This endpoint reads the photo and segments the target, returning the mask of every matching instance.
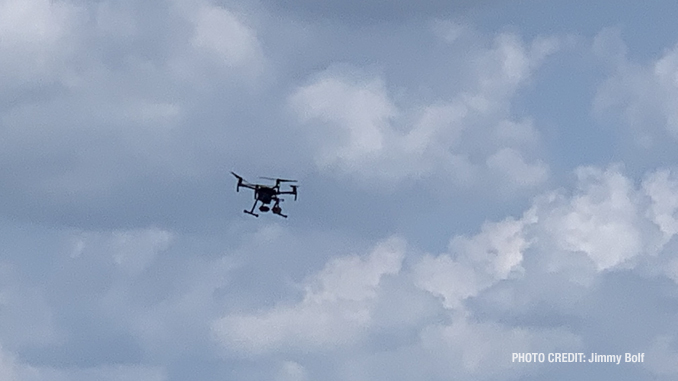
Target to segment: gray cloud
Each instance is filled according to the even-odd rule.
[[[273,380],[444,379],[674,379],[676,372],[675,286],[678,183],[675,169],[665,167],[671,154],[629,156],[625,166],[586,166],[564,174],[549,152],[545,124],[531,105],[552,62],[573,52],[558,50],[566,39],[561,36],[523,38],[518,30],[489,33],[463,21],[468,10],[480,11],[493,2],[360,3],[160,1],[66,2],[0,0],[0,287],[0,380],[168,380],[269,379]],[[605,31],[594,44],[612,72],[597,94],[597,110],[621,109],[626,123],[640,128],[647,119],[660,127],[643,131],[661,136],[670,132],[672,49],[645,66],[634,64],[620,39]],[[240,213],[251,201],[251,193],[235,193],[231,169],[254,181],[259,176],[297,177],[301,182],[299,202],[285,202],[290,220],[253,219]],[[646,352],[647,363],[608,368],[509,363],[512,351],[579,351]]]
[[[262,3],[271,8],[291,12],[307,18],[323,18],[335,20],[343,23],[356,24],[386,22],[404,22],[416,18],[447,17],[459,17],[475,7],[487,5],[488,1],[481,2],[465,0],[444,1],[434,0],[427,0],[415,3],[397,0],[373,0],[365,2],[352,0],[341,2],[317,2],[305,0],[289,0],[273,2],[274,1],[263,0]]]

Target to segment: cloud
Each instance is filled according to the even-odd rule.
[[[149,228],[136,230],[108,232],[104,234],[98,233],[84,232],[75,239],[73,251],[70,257],[77,258],[83,255],[102,255],[95,252],[103,249],[115,265],[127,272],[137,275],[150,266],[157,255],[168,248],[172,241],[172,233],[156,228]]]
[[[655,376],[675,376],[678,372],[678,352],[672,343],[674,340],[669,336],[662,335],[657,337],[654,339],[650,348],[645,356],[647,356],[647,364],[645,365]]]
[[[6,96],[26,86],[37,86],[41,80],[49,82],[63,70],[69,53],[76,45],[75,29],[84,21],[83,9],[69,2],[54,2],[46,0],[2,0],[0,4],[0,69],[5,73],[0,80],[0,96]]]
[[[604,171],[590,167],[577,169],[577,174],[580,192],[562,206],[558,206],[558,202],[550,203],[547,221],[548,230],[555,239],[559,248],[565,251],[586,253],[595,263],[600,271],[620,264],[644,252],[642,233],[639,226],[641,219],[637,210],[638,201],[634,200],[637,191],[632,187],[630,180],[613,168]]]
[[[678,139],[678,112],[675,105],[678,101],[678,45],[665,50],[661,56],[645,64],[633,63],[627,56],[627,50],[618,30],[605,29],[598,34],[594,41],[594,50],[601,58],[609,63],[612,71],[605,81],[599,86],[594,102],[594,111],[601,116],[620,115],[622,123],[630,128],[641,147],[650,148],[661,146],[662,136],[667,135],[673,139]]]
[[[0,378],[5,381],[82,381],[95,379],[105,381],[129,381],[136,380],[163,381],[167,380],[167,374],[161,367],[117,365],[119,366],[105,366],[94,368],[82,369],[62,367],[56,368],[31,366],[22,362],[15,356],[3,350],[2,346],[0,346]]]
[[[540,159],[533,163],[526,163],[519,151],[509,148],[503,148],[492,155],[488,157],[486,162],[489,170],[497,172],[496,177],[502,179],[502,181],[509,190],[530,189],[546,182],[549,175],[548,165]]]
[[[566,271],[569,266],[588,266],[577,261],[577,254],[584,253],[597,272],[634,267],[640,262],[649,260],[662,251],[676,233],[671,227],[674,221],[674,210],[669,207],[675,195],[672,170],[664,169],[649,174],[639,188],[623,173],[618,165],[604,169],[593,167],[581,167],[576,170],[578,190],[569,195],[561,191],[548,192],[535,198],[533,205],[517,220],[510,218],[498,223],[485,223],[480,234],[471,238],[457,237],[450,242],[450,253],[423,260],[418,267],[420,287],[442,296],[449,307],[458,307],[462,300],[476,295],[498,281],[522,275],[526,271],[521,264],[527,252],[532,256],[539,252],[545,271]]]
[[[40,221],[92,229],[91,223],[108,228],[125,228],[147,226],[147,218],[158,215],[147,208],[166,213],[170,204],[182,208],[183,202],[163,203],[160,189],[176,189],[173,198],[192,193],[185,188],[214,189],[199,182],[215,180],[209,173],[222,170],[205,163],[228,161],[239,155],[223,146],[239,142],[244,133],[236,125],[223,130],[224,119],[246,121],[238,105],[224,106],[221,100],[246,89],[260,95],[254,88],[266,70],[266,59],[255,28],[248,24],[248,14],[206,2],[170,2],[153,9],[135,1],[109,2],[32,1],[21,2],[7,0],[0,2],[0,17],[7,17],[7,22],[0,22],[0,67],[4,73],[0,93],[0,122],[3,128],[3,138],[0,142],[0,186],[4,195],[0,205],[3,214],[26,220]],[[159,225],[187,221],[185,217],[154,221]],[[136,213],[138,218],[121,218],[124,213]],[[206,203],[214,205],[210,197],[196,197]]]
[[[501,34],[495,40],[493,46],[468,58],[475,83],[471,89],[459,91],[454,98],[418,106],[405,102],[395,102],[386,84],[380,77],[349,66],[334,66],[318,74],[290,95],[289,105],[303,125],[319,169],[326,171],[339,170],[358,179],[375,178],[392,183],[404,179],[435,175],[449,178],[453,183],[467,187],[486,183],[498,178],[504,189],[510,193],[520,189],[529,189],[543,184],[548,177],[548,165],[536,157],[540,146],[539,134],[530,119],[515,119],[510,110],[510,103],[517,90],[526,83],[543,60],[559,47],[556,39],[536,39],[528,45],[512,34]]]
[[[655,291],[652,281],[676,285],[672,271],[675,209],[671,206],[677,192],[675,169],[667,168],[648,173],[639,184],[631,180],[619,165],[605,168],[583,167],[577,170],[573,190],[561,189],[540,194],[520,216],[488,221],[472,233],[452,236],[447,252],[435,254],[423,253],[398,236],[376,242],[370,249],[357,246],[354,255],[342,242],[297,235],[291,227],[271,225],[245,235],[237,234],[239,243],[227,244],[233,237],[216,238],[214,247],[195,237],[156,228],[103,232],[63,231],[50,246],[63,248],[49,266],[62,269],[47,285],[31,279],[1,278],[14,285],[0,287],[5,302],[18,295],[14,290],[33,289],[46,297],[37,310],[52,309],[52,328],[59,333],[56,341],[11,340],[4,346],[2,371],[22,381],[25,373],[47,380],[98,378],[116,380],[141,378],[167,380],[176,371],[148,364],[165,364],[178,358],[222,355],[221,361],[249,376],[252,370],[243,365],[243,358],[255,365],[270,364],[266,377],[283,380],[325,379],[385,379],[404,380],[425,374],[430,379],[516,379],[552,373],[548,364],[511,364],[511,352],[602,351],[609,343],[591,333],[610,323],[621,329],[648,314],[656,315],[659,305],[650,303],[620,320],[607,316],[615,311],[615,289],[626,287],[618,276],[637,279],[639,296]],[[93,353],[87,365],[58,369],[50,364],[34,365],[36,348],[67,353],[93,333],[88,326],[105,324],[108,329],[95,331],[110,352]],[[662,327],[644,329],[618,346],[621,350],[663,354],[668,341],[656,341],[657,336],[673,334],[669,318]],[[661,375],[670,374],[669,357],[656,355],[653,362],[637,369]],[[332,359],[319,366],[316,356],[330,352]],[[114,365],[97,357],[144,365]],[[15,355],[16,348],[29,355],[31,362]],[[332,254],[323,253],[323,247],[334,247]],[[42,320],[35,329],[51,326]],[[127,336],[132,344],[115,341]],[[581,322],[593,322],[582,332]],[[76,307],[90,311],[84,315]]]
[[[276,377],[275,381],[303,381],[308,379],[306,371],[304,367],[297,363],[293,361],[285,361],[281,366],[278,374]]]
[[[202,5],[195,16],[195,33],[191,42],[194,47],[212,52],[228,67],[237,67],[251,65],[260,59],[260,47],[253,30],[244,25],[233,13],[226,9],[216,6]]]
[[[353,380],[601,378],[609,369],[510,363],[511,352],[646,352],[647,363],[622,368],[615,380],[675,377],[675,288],[678,281],[678,170],[665,164],[638,172],[632,165],[584,166],[561,189],[544,190],[562,166],[545,151],[544,117],[523,95],[529,91],[543,69],[563,43],[561,38],[522,38],[510,31],[488,36],[461,21],[472,2],[308,2],[118,1],[0,1],[0,243],[0,380],[158,380],[193,379]],[[596,113],[617,113],[647,147],[673,147],[674,102],[675,47],[645,63],[634,63],[618,33],[609,29],[595,38],[594,49],[611,71],[596,97]],[[287,221],[241,216],[243,193],[235,194],[228,167],[251,177],[289,174],[302,181],[303,193]],[[451,13],[454,21],[428,21]],[[357,184],[379,190],[369,195]]]
[[[497,282],[518,274],[525,270],[521,266],[524,251],[530,244],[524,233],[525,225],[535,222],[534,217],[527,215],[520,220],[508,219],[498,223],[487,223],[483,225],[480,233],[472,237],[458,236],[451,240],[450,245],[451,254],[443,254],[436,257],[426,256],[416,265],[414,272],[416,286],[443,298],[443,303],[446,308],[460,308],[464,299],[475,296],[481,291]]]
[[[17,374],[16,365],[14,359],[9,356],[0,348],[0,376],[4,379],[10,381],[17,380]]]
[[[17,266],[0,262],[0,310],[3,314],[0,318],[0,335],[2,339],[1,344],[9,348],[23,348],[31,346],[47,346],[57,344],[63,340],[63,336],[57,327],[54,317],[54,312],[47,298],[43,289],[34,285],[27,285],[24,279],[17,275]]]
[[[228,315],[214,322],[213,329],[215,335],[225,347],[237,351],[256,353],[264,353],[290,347],[305,350],[312,348],[316,350],[328,350],[335,346],[349,345],[359,338],[364,329],[372,325],[371,318],[374,300],[377,296],[382,277],[397,274],[400,270],[404,254],[403,243],[397,239],[392,239],[379,244],[365,259],[354,256],[331,260],[322,270],[305,284],[305,293],[302,301],[295,305],[290,306],[280,305],[271,310],[253,315]]]
[[[306,368],[313,360],[303,354],[330,350],[337,358],[338,376],[342,379],[408,379],[425,374],[431,379],[512,379],[550,373],[549,364],[516,365],[509,360],[512,352],[598,352],[610,344],[598,340],[579,327],[582,321],[603,324],[607,319],[595,320],[612,313],[599,298],[612,300],[615,286],[624,287],[624,276],[645,283],[670,281],[675,285],[671,267],[664,264],[676,260],[670,243],[677,232],[667,229],[675,218],[671,204],[676,193],[674,169],[661,169],[649,173],[639,185],[624,174],[623,167],[613,165],[606,168],[582,167],[576,170],[576,185],[572,191],[557,190],[540,194],[519,218],[508,217],[498,222],[487,221],[475,234],[452,236],[447,252],[435,255],[418,253],[401,239],[390,239],[379,244],[364,257],[345,256],[329,260],[323,269],[302,282],[303,295],[298,303],[284,303],[247,313],[229,313],[213,323],[213,333],[230,356],[246,356],[251,359],[290,356],[311,375],[327,373]],[[649,329],[623,342],[624,351],[649,351],[657,331]],[[647,366],[654,372],[667,372],[665,356],[658,356],[655,362]],[[636,317],[614,321],[615,326],[624,327],[642,315],[656,312],[641,310],[633,313]],[[402,319],[410,308],[418,309],[416,316]],[[388,295],[406,293],[407,298],[393,299]],[[429,296],[438,300],[437,307],[428,303]],[[390,315],[379,312],[388,303]],[[600,285],[609,283],[610,291],[602,291]],[[378,352],[372,348],[384,340]],[[644,308],[661,308],[653,303]],[[395,364],[404,372],[393,371]]]
[[[291,99],[292,106],[299,110],[301,121],[307,123],[316,119],[324,119],[338,124],[347,130],[345,136],[339,131],[339,135],[334,139],[328,139],[324,133],[318,137],[318,144],[322,144],[320,140],[327,141],[330,146],[321,148],[319,160],[319,165],[330,165],[336,161],[345,162],[348,167],[357,167],[363,159],[369,160],[370,156],[376,154],[383,149],[385,136],[387,132],[389,119],[395,116],[395,107],[388,98],[382,83],[376,80],[365,83],[352,83],[340,78],[334,78],[330,76],[324,76],[310,85],[299,90]]]
[[[289,0],[273,2],[269,0],[263,2],[277,11],[286,11],[302,17],[315,19],[320,18],[334,20],[350,24],[373,24],[377,22],[401,22],[415,18],[459,16],[479,6],[479,2],[467,0],[441,1],[437,0],[425,0],[415,4],[394,0],[372,0],[364,2],[352,0],[339,3],[319,3],[307,0]],[[483,5],[492,4],[493,0],[480,2]]]

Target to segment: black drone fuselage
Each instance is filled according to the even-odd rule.
[[[255,199],[265,204],[270,204],[273,200],[277,198],[276,196],[279,192],[278,190],[273,188],[267,187],[260,187],[255,190]]]
[[[276,179],[265,178],[267,179],[275,181],[275,185],[271,186],[250,183],[246,181],[240,176],[233,172],[231,172],[238,180],[236,187],[236,191],[239,191],[241,187],[243,188],[252,189],[254,192],[254,203],[250,211],[244,210],[245,213],[258,217],[258,214],[254,213],[257,203],[261,202],[259,209],[262,212],[268,212],[269,210],[273,213],[285,218],[287,218],[287,216],[283,214],[279,202],[285,201],[279,197],[282,195],[293,195],[296,201],[297,195],[297,185],[290,185],[291,190],[281,191],[280,187],[281,183],[292,182],[296,182],[296,180]],[[273,201],[274,203],[273,207],[266,206],[272,203]]]

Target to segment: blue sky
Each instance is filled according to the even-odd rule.
[[[276,1],[0,0],[0,380],[42,380],[342,380],[674,380],[678,374],[678,149],[678,5],[672,2],[498,1]],[[256,219],[241,212],[252,204],[248,192],[236,193],[232,169],[251,180],[264,175],[299,179],[300,198],[283,204],[289,220],[266,214]],[[646,353],[643,364],[512,364],[513,352]]]

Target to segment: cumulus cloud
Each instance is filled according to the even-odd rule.
[[[520,273],[524,250],[529,246],[529,240],[525,237],[524,229],[526,224],[535,222],[533,216],[526,215],[523,219],[517,221],[510,219],[497,223],[486,223],[479,234],[473,237],[456,236],[450,243],[451,254],[443,254],[436,257],[426,256],[415,268],[415,283],[421,288],[443,298],[443,304],[448,308],[460,308],[463,300],[476,295],[484,289],[499,281]]]
[[[565,251],[586,253],[595,263],[600,271],[622,263],[645,251],[641,226],[642,221],[638,211],[639,197],[630,180],[613,167],[605,171],[590,167],[577,169],[577,174],[580,192],[561,207],[558,201],[550,202],[552,210],[548,212],[546,223],[559,248]]]
[[[245,25],[229,10],[216,6],[202,5],[195,16],[195,32],[191,42],[194,47],[212,52],[226,67],[238,67],[256,64],[261,55],[259,43],[253,30]]]
[[[415,4],[394,0],[371,0],[366,2],[362,1],[349,0],[339,3],[319,3],[307,0],[294,0],[276,1],[264,0],[263,2],[277,10],[292,12],[303,17],[310,17],[315,19],[319,17],[351,24],[372,24],[376,22],[401,22],[416,17],[424,18],[429,17],[454,16],[465,13],[479,6],[478,1],[462,0],[445,1],[437,0],[423,0]],[[494,2],[486,0],[480,3],[485,6]]]
[[[47,0],[30,0],[26,1],[12,0],[2,0],[0,4],[0,69],[5,73],[0,80],[1,87],[0,96],[25,88],[27,84],[34,86],[40,81],[50,82],[56,76],[62,72],[69,53],[74,49],[77,42],[75,32],[76,28],[84,21],[84,9],[70,2],[54,2]]]
[[[300,238],[290,239],[290,228],[272,225],[241,238],[245,245],[201,260],[183,255],[187,250],[203,250],[196,242],[169,231],[153,228],[113,232],[72,232],[63,235],[64,256],[56,262],[71,273],[68,283],[81,286],[88,272],[100,280],[97,287],[66,298],[53,291],[48,294],[73,306],[73,298],[88,300],[91,309],[116,332],[126,332],[142,350],[138,358],[162,362],[185,356],[203,356],[213,352],[212,339],[222,348],[223,362],[246,357],[255,363],[276,364],[266,374],[276,380],[303,380],[323,376],[329,379],[408,379],[425,374],[431,379],[513,379],[550,373],[548,365],[517,365],[509,361],[512,352],[598,351],[597,342],[567,319],[591,321],[591,313],[607,317],[604,307],[594,304],[601,283],[614,282],[613,273],[675,281],[669,262],[676,260],[670,246],[677,232],[673,228],[676,169],[669,168],[652,171],[638,184],[626,175],[620,165],[605,168],[583,167],[577,170],[574,190],[562,189],[540,195],[519,217],[486,222],[474,233],[452,236],[447,252],[435,254],[419,253],[415,247],[398,237],[383,240],[361,254],[326,255],[325,263],[296,282],[275,283],[280,295],[266,303],[219,297],[229,288],[234,295],[245,291],[243,283],[235,283],[239,274],[253,276],[256,284],[275,276],[280,265],[270,266],[255,274],[248,270],[248,261],[263,267],[260,256],[271,251],[268,259],[286,263],[293,259],[279,250]],[[31,365],[4,349],[1,368],[8,376],[23,380],[23,374],[36,373],[35,379],[85,379],[89,377],[116,380],[140,378],[164,380],[170,377],[165,369],[149,366],[55,368]],[[656,354],[644,369],[660,376],[671,374],[669,340],[656,338],[663,333],[650,329],[628,349]],[[42,346],[62,346],[77,337],[77,333],[63,323],[64,311],[52,303],[60,330],[60,341],[37,343]],[[330,351],[335,359],[329,368],[318,367],[312,354]],[[543,304],[552,315],[527,319]],[[12,348],[34,347],[36,342],[11,341]],[[16,287],[0,287],[5,303]]]
[[[387,22],[415,15],[440,17],[440,9],[466,10],[471,2],[429,2],[398,6],[390,1],[285,4],[173,0],[169,2],[0,0],[0,320],[0,380],[157,380],[194,379],[353,380],[545,379],[554,375],[553,366],[510,363],[511,352],[645,351],[648,363],[622,369],[627,379],[675,378],[676,336],[675,286],[678,281],[678,171],[674,168],[652,169],[639,178],[622,166],[583,167],[575,171],[574,184],[549,192],[540,191],[559,164],[547,161],[541,118],[521,112],[523,92],[562,43],[559,38],[524,39],[506,31],[486,39],[461,20],[429,23],[346,25],[378,16]],[[601,115],[616,109],[648,146],[675,132],[675,47],[647,64],[631,63],[625,46],[614,30],[597,36],[594,49],[613,72],[598,92],[595,108]],[[235,166],[255,176],[283,170],[301,173],[305,190],[290,219],[278,224],[243,216],[227,172]],[[493,210],[483,198],[451,200],[461,186],[521,197],[541,192],[530,204]],[[367,196],[338,182],[342,176],[388,188],[390,195]],[[436,199],[408,197],[422,188],[439,187]],[[581,368],[557,368],[557,376],[568,377]],[[305,11],[335,20],[298,17]],[[428,219],[426,208],[443,211]]]
[[[678,179],[675,172],[667,169],[662,169],[649,174],[643,182],[643,191],[651,198],[652,203],[647,213],[647,217],[651,218],[654,223],[658,225],[663,235],[663,243],[668,242],[678,231]]]
[[[379,244],[365,259],[356,256],[333,259],[327,264],[324,269],[306,283],[303,301],[291,306],[281,305],[260,314],[246,315],[229,315],[215,322],[213,328],[216,337],[228,348],[238,351],[261,353],[289,348],[325,350],[335,346],[349,345],[360,338],[362,332],[372,324],[372,311],[382,277],[397,274],[400,270],[404,254],[403,243],[397,239],[392,239]]]
[[[90,228],[84,221],[98,221],[100,226],[128,228],[113,216],[122,214],[130,200],[146,193],[148,200],[134,208],[141,220],[155,214],[141,211],[159,201],[158,189],[178,188],[197,183],[215,168],[200,162],[207,156],[230,156],[222,145],[237,141],[244,134],[236,127],[222,129],[223,122],[241,111],[223,112],[221,98],[248,88],[257,81],[265,65],[264,52],[254,27],[250,25],[246,14],[209,2],[171,2],[156,8],[132,1],[114,2],[26,1],[3,0],[0,4],[0,67],[5,74],[0,79],[0,122],[4,133],[0,143],[0,186],[3,190],[2,210],[21,219],[57,220],[66,225]],[[222,92],[216,101],[212,98],[215,91]],[[221,105],[216,108],[205,104],[211,102]]]
[[[293,361],[285,361],[281,366],[278,374],[275,379],[275,381],[303,381],[308,379],[307,374],[305,368],[299,364]]]
[[[645,64],[633,63],[627,56],[627,50],[618,30],[612,29],[605,29],[598,34],[594,41],[594,52],[609,64],[612,72],[599,87],[594,100],[594,111],[599,115],[622,115],[621,122],[630,127],[634,137],[645,149],[659,146],[663,136],[667,135],[674,139],[678,139],[678,112],[675,106],[678,102],[678,45],[664,51],[661,56]]]
[[[330,171],[337,169],[360,178],[377,178],[388,181],[396,181],[406,178],[415,178],[435,174],[452,179],[454,183],[469,186],[499,178],[504,190],[529,189],[544,183],[548,176],[548,165],[536,157],[540,144],[539,134],[529,119],[516,119],[510,113],[510,103],[518,88],[526,83],[545,57],[557,50],[558,41],[554,39],[537,39],[528,44],[511,34],[503,34],[496,38],[492,47],[484,50],[468,60],[474,62],[472,72],[476,82],[472,89],[461,91],[451,100],[443,100],[423,106],[416,106],[395,101],[385,82],[377,76],[370,75],[351,67],[332,67],[312,78],[308,84],[297,89],[289,98],[290,106],[304,125],[319,168]]]
[[[82,381],[94,379],[105,381],[128,381],[137,380],[162,381],[167,380],[166,372],[161,368],[157,367],[129,365],[105,366],[84,369],[59,367],[55,368],[42,366],[38,367],[27,365],[15,356],[3,350],[2,346],[0,346],[0,379],[8,381]]]
[[[44,290],[34,285],[26,285],[25,280],[16,274],[17,270],[16,265],[10,265],[0,262],[0,310],[2,314],[0,318],[0,333],[1,339],[0,344],[12,348],[22,348],[32,346],[45,346],[57,344],[63,340],[63,336],[55,324],[54,311],[46,297]]]
[[[110,260],[125,271],[135,275],[141,272],[150,265],[158,254],[167,249],[172,241],[172,233],[156,228],[149,228],[129,231],[119,231],[103,233],[83,232],[75,239],[71,258],[77,258],[83,255],[105,255],[110,256]]]
[[[331,350],[348,366],[340,368],[344,379],[411,379],[414,375],[428,374],[433,379],[511,379],[547,372],[546,365],[525,367],[510,363],[511,352],[597,351],[596,344],[567,319],[589,319],[592,312],[581,308],[582,300],[596,299],[599,282],[611,282],[611,273],[672,279],[674,275],[662,261],[676,260],[668,245],[676,233],[666,227],[674,217],[670,204],[676,193],[673,169],[663,169],[650,173],[639,185],[625,175],[622,167],[614,165],[606,168],[583,167],[576,170],[576,188],[569,192],[562,189],[541,194],[520,217],[485,223],[476,234],[453,236],[447,253],[417,255],[400,238],[383,241],[365,257],[347,256],[329,260],[323,269],[303,282],[303,297],[297,304],[283,304],[250,313],[231,313],[213,323],[214,335],[232,356],[236,353],[256,358],[278,355],[298,356],[303,353]],[[407,307],[421,305],[429,295],[438,298],[441,309],[426,307],[415,320],[389,318],[375,312],[394,285],[389,279],[400,281],[398,291],[409,290],[407,300],[388,299],[400,304],[389,309],[397,315],[406,314]],[[383,336],[389,329],[415,332],[410,336],[395,336],[385,350],[377,354],[370,350],[367,339]],[[534,314],[534,306],[549,306],[555,317],[532,320],[521,314]],[[660,345],[653,336],[631,342],[642,351]],[[650,366],[657,374],[669,372],[666,356],[659,356]],[[396,373],[392,364],[406,365],[407,371]],[[599,307],[592,306],[596,314],[608,314]],[[665,214],[657,216],[655,210],[666,210]]]
[[[312,131],[317,137],[317,145],[324,141],[330,146],[320,147],[318,160],[321,166],[331,165],[336,161],[342,162],[350,168],[357,168],[363,160],[369,160],[370,156],[376,156],[383,148],[386,143],[384,134],[388,132],[389,119],[395,116],[396,109],[386,94],[383,83],[375,79],[366,83],[352,83],[341,78],[335,78],[330,76],[319,79],[310,85],[301,89],[292,97],[291,102],[294,108],[299,110],[301,121],[307,123],[317,119],[322,119],[339,125],[340,130],[335,135],[331,130],[318,133]],[[327,133],[338,136],[328,139]]]
[[[6,354],[0,348],[0,375],[4,379],[12,381],[17,379],[14,361],[14,359],[10,357]]]
[[[427,256],[415,266],[417,286],[442,297],[447,308],[461,308],[464,301],[503,280],[520,279],[528,272],[562,273],[572,282],[590,286],[591,269],[598,273],[610,271],[623,271],[652,264],[663,275],[674,279],[674,267],[656,263],[657,256],[672,264],[676,261],[670,253],[668,244],[677,232],[668,228],[674,220],[674,211],[670,206],[675,194],[673,177],[676,170],[661,169],[649,174],[639,187],[624,174],[618,165],[606,168],[584,167],[577,169],[577,190],[569,194],[562,191],[549,192],[537,197],[532,206],[517,220],[510,218],[497,223],[486,223],[478,235],[468,238],[462,236],[453,238],[450,244],[450,252],[435,257]],[[532,268],[525,268],[525,258],[535,258],[531,263]],[[581,253],[588,259],[584,263],[580,259]]]

